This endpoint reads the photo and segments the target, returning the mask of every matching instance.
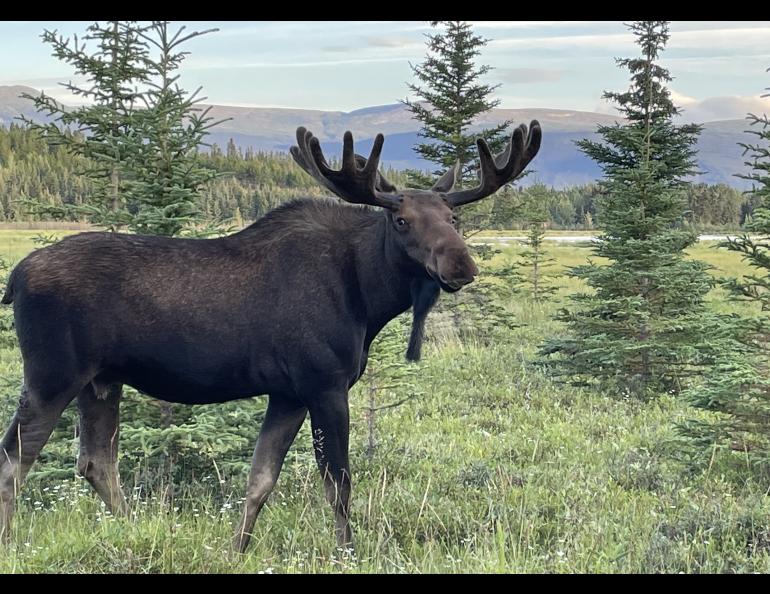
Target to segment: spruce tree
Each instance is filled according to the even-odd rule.
[[[90,100],[90,104],[70,110],[47,96],[29,97],[38,109],[54,118],[47,124],[27,123],[52,145],[62,145],[89,163],[84,172],[97,190],[87,203],[65,205],[58,209],[41,207],[53,215],[75,215],[112,231],[123,229],[153,235],[175,236],[185,231],[189,236],[202,234],[191,225],[203,223],[197,205],[201,189],[219,174],[200,160],[197,151],[212,125],[211,118],[197,107],[199,89],[191,94],[178,86],[178,69],[189,52],[179,50],[183,43],[216,29],[184,34],[185,26],[170,35],[167,21],[155,21],[148,25],[113,21],[103,26],[98,23],[90,26],[84,41],[97,41],[93,54],[75,35],[70,41],[46,30],[42,40],[53,45],[54,55],[74,66],[77,73],[88,79],[81,87],[68,82],[67,89]],[[122,402],[123,438],[127,450],[141,451],[152,469],[144,478],[157,484],[156,462],[168,468],[159,482],[182,479],[180,470],[200,471],[205,451],[196,451],[194,447],[221,439],[223,431],[212,419],[227,427],[226,409],[218,416],[144,398],[127,389]],[[207,419],[207,423],[196,423],[198,417]]]
[[[551,280],[555,273],[551,269],[556,259],[549,257],[544,248],[544,239],[548,222],[547,199],[547,190],[543,184],[537,184],[527,189],[528,201],[521,212],[527,231],[527,237],[522,243],[524,248],[520,254],[521,258],[513,264],[510,277],[512,281],[526,288],[532,300],[536,302],[540,302],[549,298],[558,290]]]
[[[657,61],[669,38],[667,21],[641,21],[628,25],[641,49],[641,57],[617,60],[618,65],[629,70],[632,82],[626,92],[605,92],[604,97],[616,103],[626,122],[598,128],[602,141],[579,140],[579,148],[603,168],[597,211],[602,232],[592,253],[609,261],[605,266],[593,262],[574,268],[570,274],[584,281],[594,291],[576,294],[572,299],[576,308],[563,310],[558,318],[567,324],[568,335],[547,340],[540,353],[553,356],[554,371],[578,383],[597,383],[641,397],[682,388],[682,380],[697,361],[699,350],[708,345],[708,315],[703,301],[712,284],[705,263],[685,259],[684,250],[698,241],[695,231],[683,224],[688,183],[684,177],[695,173],[694,146],[701,127],[693,124],[677,126],[671,120],[678,112],[665,85],[673,79]]]
[[[486,139],[494,153],[500,152],[508,138],[505,133],[512,121],[505,121],[496,126],[471,133],[469,129],[477,117],[498,106],[501,100],[490,98],[499,85],[481,84],[480,79],[492,69],[487,65],[477,66],[474,61],[489,40],[473,33],[471,24],[461,21],[432,21],[431,27],[444,27],[444,32],[426,36],[428,53],[422,63],[416,66],[409,64],[419,84],[407,84],[418,100],[404,100],[414,117],[423,125],[417,135],[429,141],[415,146],[415,150],[422,158],[438,165],[432,174],[438,177],[459,162],[463,166],[456,186],[461,187],[464,182],[477,183],[476,164],[478,158],[475,147],[475,139],[480,136]],[[466,228],[471,220],[480,218],[489,204],[480,203],[464,208],[463,217]],[[436,180],[417,172],[410,172],[413,187],[429,187]]]
[[[369,460],[373,459],[379,443],[377,435],[377,421],[381,411],[396,408],[421,395],[417,385],[417,380],[423,368],[419,362],[404,363],[404,345],[408,342],[411,325],[411,316],[403,314],[384,327],[371,346],[364,376],[359,384],[366,393],[366,405],[364,409],[364,416],[367,428],[367,438],[366,455]]]
[[[408,172],[411,187],[426,188],[431,186],[437,178],[459,162],[461,166],[460,175],[456,181],[456,187],[478,183],[476,168],[478,157],[475,146],[476,137],[484,137],[495,153],[502,151],[508,139],[506,130],[512,122],[507,120],[496,126],[471,133],[470,128],[478,117],[499,105],[500,101],[490,97],[499,85],[482,84],[479,80],[492,69],[487,65],[476,66],[475,61],[488,40],[473,33],[472,26],[464,21],[432,21],[430,26],[443,28],[443,32],[427,36],[427,54],[423,62],[416,66],[410,65],[418,82],[407,85],[417,99],[404,101],[421,127],[418,135],[428,141],[416,146],[415,150],[421,157],[437,165],[431,176],[414,171]],[[500,320],[491,313],[495,306],[491,299],[494,287],[478,280],[451,301],[438,302],[437,311],[450,309],[455,330],[462,335],[466,332],[460,318],[461,313],[474,322],[470,328],[483,339],[487,337]],[[480,230],[489,220],[494,201],[486,200],[463,207],[459,217],[458,228],[466,239]],[[488,260],[493,252],[483,246],[470,246],[481,260]]]
[[[680,429],[697,445],[702,446],[701,452],[712,456],[715,449],[725,448],[739,453],[742,466],[746,459],[766,470],[770,467],[770,147],[770,121],[766,115],[748,114],[747,118],[753,129],[748,131],[756,141],[742,143],[749,160],[745,161],[751,172],[740,176],[753,182],[749,194],[756,203],[752,218],[744,225],[749,233],[727,239],[720,246],[741,255],[754,271],[742,278],[724,279],[723,285],[735,299],[744,302],[754,310],[751,314],[731,316],[729,328],[721,336],[721,348],[716,354],[704,383],[688,391],[689,400],[695,407],[716,413],[684,422]]]
[[[52,49],[54,56],[72,66],[76,74],[86,76],[87,82],[81,86],[68,82],[62,86],[87,103],[71,110],[44,93],[37,96],[22,95],[32,101],[36,109],[47,116],[48,122],[44,124],[34,122],[25,117],[21,118],[32,130],[36,130],[51,146],[63,145],[72,154],[84,157],[85,168],[81,171],[91,182],[92,195],[89,204],[72,204],[56,207],[40,204],[33,205],[34,210],[46,217],[86,219],[90,222],[114,230],[125,225],[130,217],[123,199],[125,188],[124,164],[131,153],[137,150],[137,140],[133,133],[137,109],[141,106],[140,87],[147,79],[148,46],[142,37],[147,28],[134,22],[110,21],[103,25],[96,23],[88,27],[86,35],[80,40],[77,35],[65,39],[55,30],[45,30],[41,37]],[[95,42],[96,50],[89,52],[87,47],[90,42]]]
[[[730,238],[720,246],[739,253],[758,272],[747,276],[742,280],[730,279],[725,284],[736,297],[759,304],[763,312],[770,311],[770,246],[767,242],[770,238],[770,121],[767,115],[758,116],[750,113],[746,116],[750,125],[757,128],[746,132],[757,138],[755,143],[740,143],[749,158],[745,163],[750,169],[750,173],[738,176],[753,182],[749,194],[755,206],[751,216],[743,227],[755,237],[744,234],[740,237]],[[761,96],[769,97],[770,93]]]
[[[143,105],[135,114],[132,130],[133,137],[141,141],[127,154],[124,166],[131,176],[124,195],[133,212],[127,228],[138,233],[169,236],[177,235],[184,229],[194,223],[203,223],[196,200],[203,187],[220,175],[214,169],[206,166],[198,158],[198,148],[203,145],[208,129],[220,123],[207,115],[211,107],[202,109],[196,105],[206,99],[198,96],[202,88],[190,93],[177,84],[179,76],[177,71],[188,52],[180,51],[179,46],[191,39],[216,30],[196,31],[183,35],[185,27],[181,27],[173,35],[168,32],[168,23],[162,21],[154,23],[139,34],[149,47],[158,53],[158,58],[146,57],[146,91],[140,95]]]
[[[67,40],[53,31],[45,31],[41,38],[52,46],[56,57],[74,66],[77,74],[86,76],[87,83],[79,86],[70,82],[63,86],[90,103],[73,109],[66,108],[49,96],[25,96],[52,120],[41,125],[23,117],[30,128],[38,132],[52,145],[64,145],[71,153],[83,157],[87,166],[83,172],[92,182],[93,194],[87,204],[66,204],[60,207],[38,206],[37,210],[58,218],[80,218],[112,230],[123,228],[147,234],[173,236],[194,222],[200,222],[195,200],[202,187],[218,175],[199,161],[197,151],[210,127],[218,124],[196,106],[200,88],[191,94],[179,87],[177,70],[188,52],[180,51],[179,46],[188,40],[216,30],[193,32],[183,35],[185,26],[170,35],[167,22],[159,21],[141,26],[133,22],[111,21],[105,25],[92,24],[81,43],[76,35]],[[96,41],[96,51],[88,52],[87,41]]]

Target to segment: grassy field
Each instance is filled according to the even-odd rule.
[[[78,479],[38,484],[23,491],[11,546],[0,550],[0,572],[267,572],[770,572],[770,505],[767,481],[744,472],[735,459],[715,456],[706,468],[689,467],[678,454],[673,424],[693,414],[682,402],[668,396],[653,402],[641,402],[552,383],[528,364],[541,339],[558,328],[552,317],[567,295],[579,288],[577,281],[561,277],[558,299],[542,306],[520,298],[505,304],[519,323],[504,341],[491,346],[434,335],[423,355],[425,370],[418,380],[423,396],[382,414],[378,431],[380,445],[372,461],[366,457],[365,392],[358,386],[351,397],[351,457],[354,485],[352,511],[357,546],[355,556],[335,551],[331,513],[324,500],[306,423],[290,452],[277,487],[258,520],[256,536],[245,556],[232,553],[228,545],[240,508],[244,485],[227,482],[212,488],[212,497],[178,497],[172,502],[133,495],[133,518],[114,518],[107,514],[85,481]],[[747,270],[734,255],[700,243],[690,254],[713,264],[715,275],[740,274]],[[33,247],[31,232],[0,230],[0,257],[13,262]],[[590,250],[580,245],[548,245],[560,269],[585,262]],[[0,348],[0,374],[19,376],[20,362],[16,348]],[[717,309],[733,309],[717,291],[710,298]],[[496,259],[514,258],[519,248],[509,245]]]

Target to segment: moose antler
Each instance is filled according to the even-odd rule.
[[[396,186],[386,179],[379,169],[375,185],[375,189],[381,192],[388,193],[393,193],[397,192]],[[366,167],[367,159],[361,155],[355,153],[355,161],[358,168],[362,169]]]
[[[353,149],[353,138],[351,132],[345,132],[343,139],[343,151],[341,169],[337,171],[331,169],[323,155],[318,138],[304,127],[298,127],[297,132],[297,146],[290,147],[290,152],[297,164],[334,194],[351,203],[372,205],[392,209],[398,208],[400,200],[394,193],[396,188],[378,173],[379,158],[384,140],[382,133],[376,136],[369,158],[365,159],[359,155],[355,155]]]
[[[479,153],[480,185],[473,189],[463,190],[447,194],[446,198],[448,203],[453,207],[470,203],[486,197],[494,193],[502,186],[516,178],[536,155],[540,147],[542,136],[542,131],[538,121],[533,119],[528,130],[526,125],[522,124],[513,131],[511,138],[504,151],[493,157],[486,141],[481,138],[477,139],[477,145]]]

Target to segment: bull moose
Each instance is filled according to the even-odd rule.
[[[542,134],[538,121],[515,128],[504,151],[494,157],[484,139],[478,139],[479,182],[476,188],[453,191],[459,165],[445,173],[430,190],[398,190],[377,171],[384,138],[378,133],[368,160],[354,153],[352,133],[345,132],[340,170],[330,169],[316,136],[300,126],[291,154],[298,165],[343,201],[376,208],[346,206],[330,200],[302,199],[280,206],[238,233],[214,239],[187,239],[100,232],[81,233],[29,254],[12,271],[2,303],[13,304],[16,331],[23,360],[24,381],[19,404],[0,446],[0,534],[9,538],[17,491],[65,408],[76,397],[80,416],[78,472],[85,477],[113,513],[128,512],[117,468],[120,400],[124,383],[163,401],[190,404],[218,403],[265,394],[270,398],[255,448],[242,515],[233,544],[241,553],[247,547],[256,517],[275,484],[290,446],[309,412],[315,453],[328,500],[334,511],[337,546],[351,546],[348,392],[364,372],[371,342],[391,319],[413,307],[413,325],[406,358],[419,359],[424,320],[442,290],[455,293],[479,273],[457,228],[452,209],[488,197],[518,176],[538,152]]]

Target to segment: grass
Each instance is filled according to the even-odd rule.
[[[53,238],[60,239],[68,235],[77,233],[80,231],[60,230],[42,230],[36,231],[12,229],[0,229],[0,258],[10,263],[15,263],[31,251],[40,246],[35,242],[36,238]]]
[[[671,396],[646,403],[555,384],[526,364],[541,338],[557,327],[551,318],[560,301],[541,305],[521,299],[505,304],[524,325],[510,330],[510,340],[489,346],[447,339],[429,341],[423,356],[424,371],[417,381],[423,396],[381,414],[378,427],[379,447],[373,461],[366,458],[365,390],[357,386],[351,397],[351,458],[354,485],[352,512],[357,547],[354,556],[335,550],[331,511],[326,504],[312,454],[310,431],[307,422],[290,452],[276,489],[257,522],[256,534],[245,556],[230,551],[231,534],[240,512],[241,481],[229,481],[204,496],[193,486],[173,499],[132,495],[133,518],[112,518],[83,479],[31,483],[22,492],[12,545],[0,553],[0,572],[176,572],[209,573],[385,572],[432,573],[485,572],[769,572],[770,564],[770,506],[766,482],[745,473],[730,460],[716,457],[706,469],[693,468],[678,457],[673,424],[693,413]],[[735,255],[699,244],[690,253],[715,265],[715,275],[743,274],[746,270]],[[583,246],[548,246],[560,270],[584,262],[589,252]],[[3,257],[18,259],[32,244],[22,234],[9,236],[15,243],[0,243]],[[0,371],[19,374],[19,354],[13,347],[0,349]],[[560,299],[580,287],[575,279],[561,277]],[[514,257],[518,248],[510,245],[497,258]],[[718,293],[713,298],[715,307],[729,307]]]

